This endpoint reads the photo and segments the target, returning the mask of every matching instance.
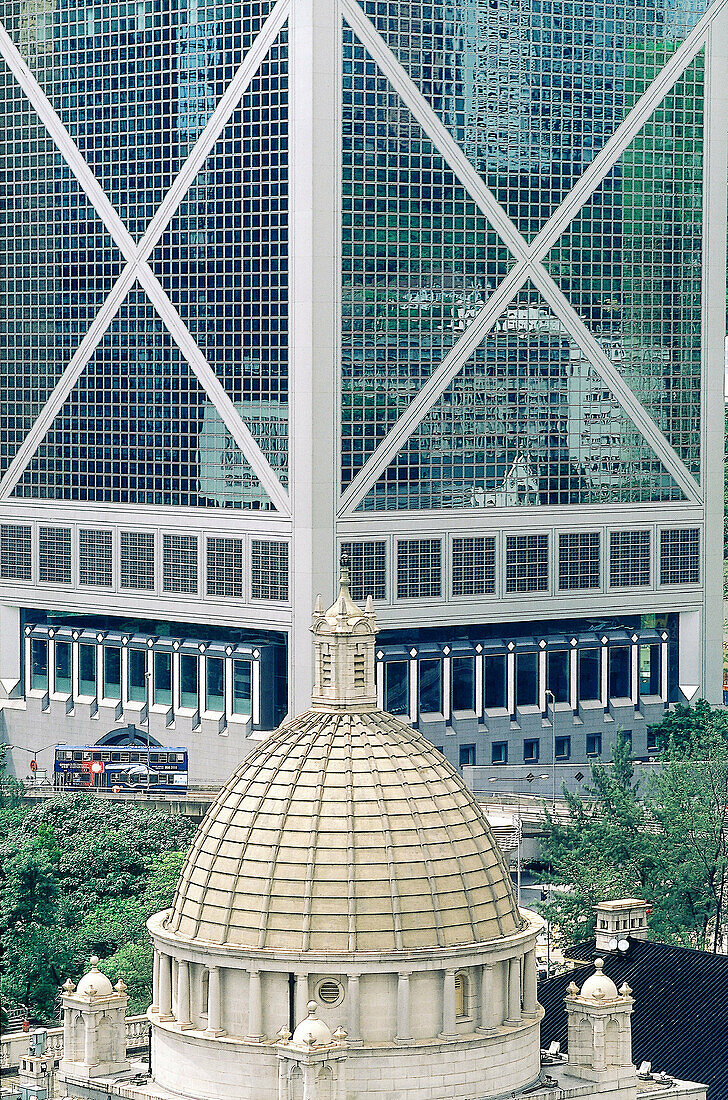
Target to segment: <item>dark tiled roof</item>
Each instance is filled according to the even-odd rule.
[[[728,957],[671,945],[631,939],[626,953],[602,953],[605,961],[604,972],[620,987],[625,980],[632,989],[635,1002],[632,1023],[633,1061],[638,1067],[642,1061],[651,1061],[653,1072],[662,1071],[681,1079],[708,1084],[708,1100],[728,1100]],[[567,1049],[567,1019],[564,1004],[567,987],[572,980],[580,987],[593,968],[591,961],[599,954],[593,940],[571,948],[564,953],[571,960],[590,963],[542,982],[538,986],[539,1000],[545,1010],[541,1031],[542,1047],[558,1040],[564,1053]]]

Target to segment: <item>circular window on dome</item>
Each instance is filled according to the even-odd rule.
[[[344,1000],[344,990],[341,984],[333,978],[326,978],[319,982],[316,991],[317,999],[324,1005],[331,1007],[339,1005]]]

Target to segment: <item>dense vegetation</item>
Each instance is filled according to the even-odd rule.
[[[728,930],[728,714],[701,701],[691,708],[679,706],[657,728],[663,766],[659,774],[638,781],[639,769],[633,763],[627,742],[620,737],[615,753],[614,767],[598,764],[592,767],[591,798],[584,799],[566,794],[570,819],[564,824],[549,815],[543,853],[550,870],[548,878],[569,888],[551,892],[551,900],[541,908],[556,924],[564,943],[587,939],[594,933],[593,905],[607,898],[634,896],[648,900],[652,906],[650,921],[656,939],[714,951],[723,949]]]
[[[151,1000],[152,953],[145,927],[147,916],[169,906],[184,853],[195,830],[190,820],[136,805],[121,807],[83,794],[58,796],[33,807],[21,801],[11,781],[4,780],[0,797],[0,933],[5,947],[2,988],[3,1003],[27,1005],[37,1022],[50,1022],[58,1018],[58,988],[68,975],[77,982],[92,953],[102,957],[104,970],[113,980],[122,975],[128,986],[130,1013],[144,1011]]]

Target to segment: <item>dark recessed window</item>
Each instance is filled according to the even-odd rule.
[[[491,762],[494,764],[506,764],[508,761],[508,743],[504,741],[499,742],[493,742],[491,748]]]

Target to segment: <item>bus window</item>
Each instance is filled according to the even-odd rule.
[[[167,753],[157,753],[155,763],[167,763],[168,758]]]
[[[111,762],[117,763],[120,762],[122,754],[118,752],[111,752]]]
[[[73,760],[76,761],[80,761],[83,759],[83,755],[81,751],[77,750],[76,750],[74,751],[73,752]]]
[[[140,762],[141,756],[139,752],[130,752],[129,757],[131,762]]]

